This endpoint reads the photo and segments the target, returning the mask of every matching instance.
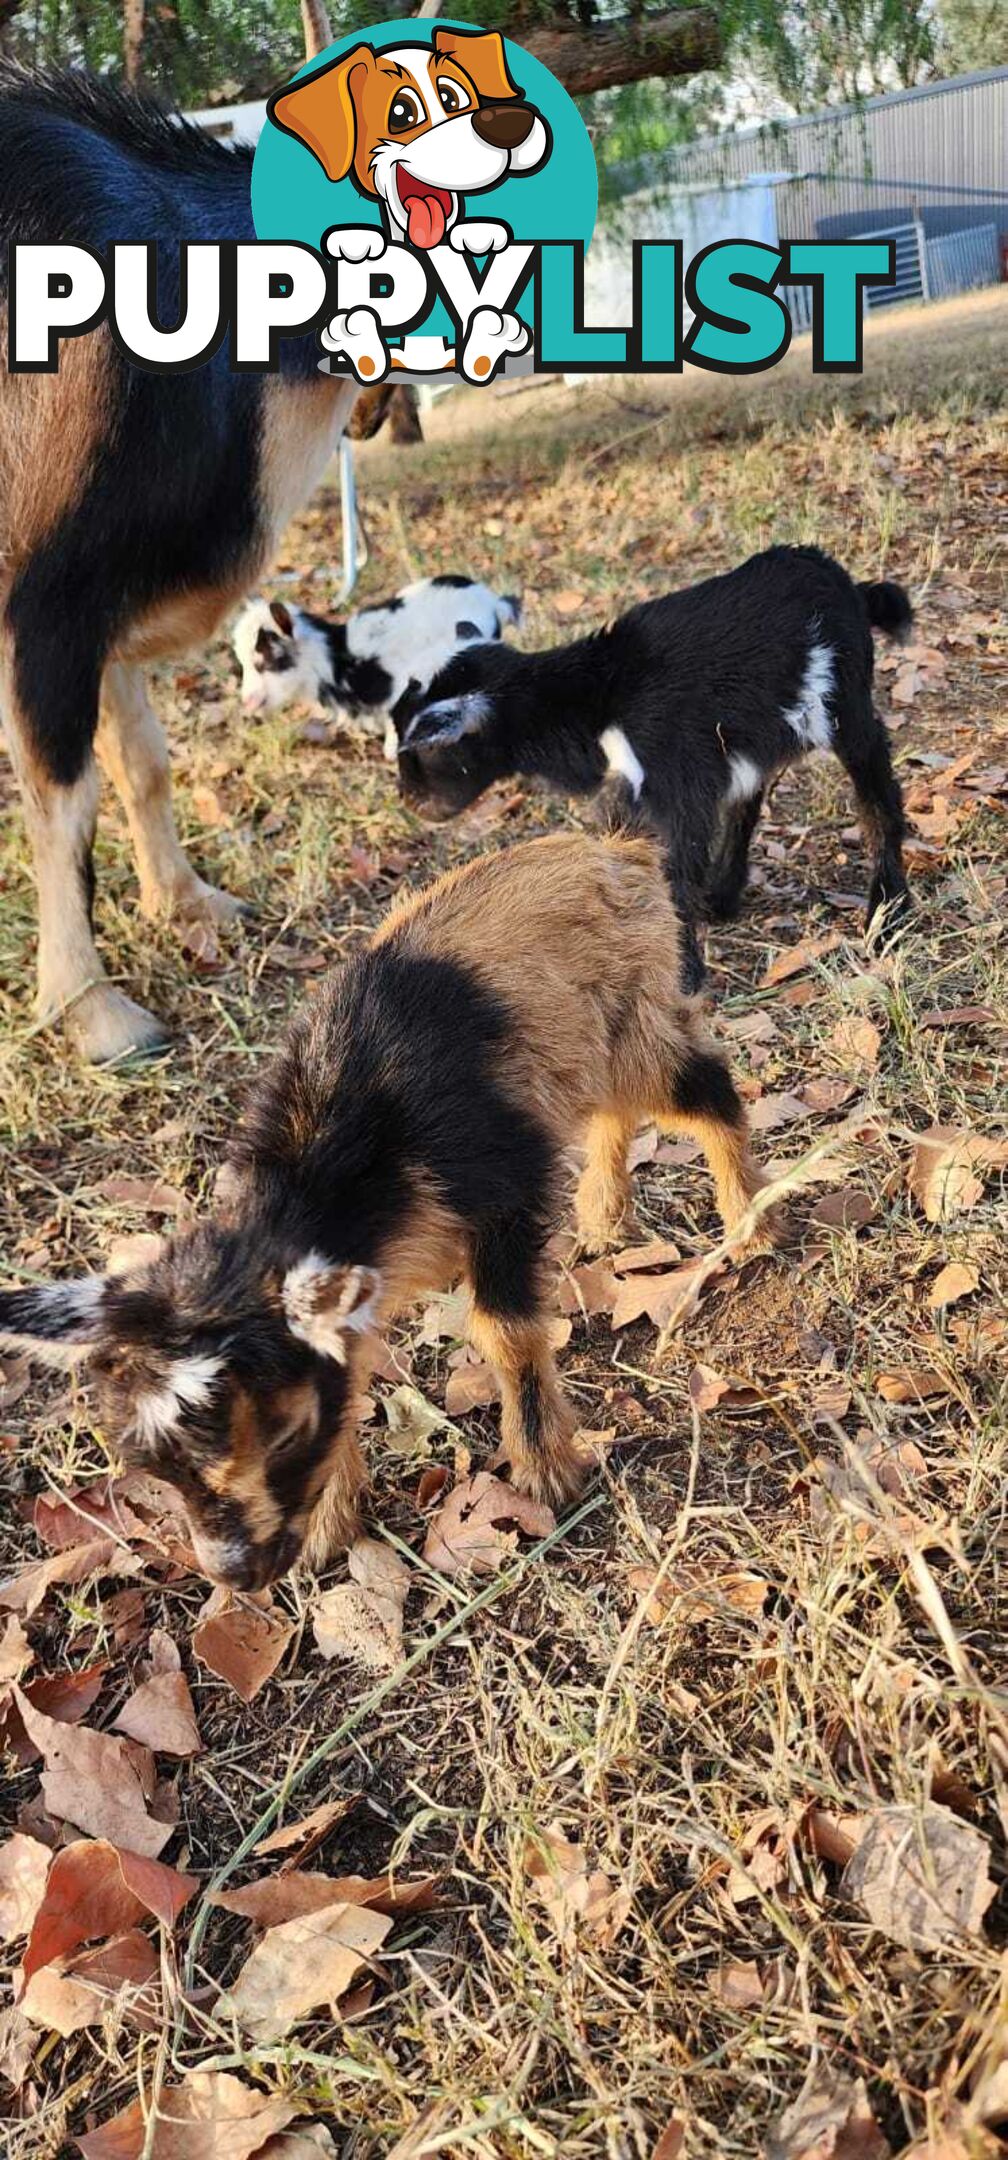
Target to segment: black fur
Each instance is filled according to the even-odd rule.
[[[296,641],[299,623],[306,624],[324,637],[329,657],[329,675],[318,687],[319,702],[326,706],[337,706],[351,719],[363,712],[381,710],[385,707],[392,689],[392,677],[376,658],[356,656],[349,651],[346,622],[335,622],[299,608],[295,620],[294,637]],[[288,665],[294,665],[295,655],[292,643]],[[382,604],[392,609],[393,602]],[[397,599],[394,604],[398,608],[402,603]]]
[[[551,1146],[535,1120],[511,1101],[499,1083],[512,1031],[509,1012],[469,970],[407,949],[408,930],[366,952],[326,979],[312,1004],[296,1017],[282,1052],[249,1105],[236,1146],[235,1161],[250,1185],[265,1237],[280,1225],[334,1260],[378,1266],[383,1245],[405,1217],[417,1172],[422,1172],[475,1236],[496,1235],[514,1218],[529,1211],[545,1221],[553,1194],[555,1169]]]
[[[230,370],[226,349],[191,374],[155,375],[130,366],[109,342],[110,420],[79,500],[14,578],[6,607],[14,638],[17,688],[41,763],[53,781],[70,784],[86,766],[96,725],[101,670],[118,633],[159,600],[183,588],[218,585],[254,566],[260,536],[257,483],[264,377]],[[81,74],[29,70],[0,62],[0,296],[5,291],[9,242],[71,241],[101,252],[114,242],[155,241],[158,247],[158,305],[163,322],[178,319],[180,251],[183,241],[254,240],[250,201],[251,151],[227,148],[192,125],[179,125],[155,105]],[[314,336],[282,343],[281,372],[295,380],[314,379],[317,354]]]
[[[785,715],[799,706],[812,649],[827,646],[832,656],[831,683],[825,703],[832,747],[851,777],[873,860],[867,915],[906,898],[901,848],[905,830],[901,794],[892,769],[887,732],[872,703],[873,652],[870,623],[899,630],[913,620],[909,600],[897,585],[858,587],[835,561],[814,548],[778,547],[756,556],[733,572],[634,608],[605,630],[551,651],[527,654],[503,645],[484,646],[455,655],[424,693],[402,698],[393,713],[400,739],[400,778],[407,800],[434,814],[456,815],[493,781],[513,773],[537,776],[573,794],[594,792],[611,769],[600,739],[608,729],[620,729],[645,775],[638,793],[621,783],[621,816],[640,819],[665,842],[667,874],[683,920],[687,988],[703,974],[692,926],[702,919],[733,915],[744,891],[750,841],[765,786],[809,747]],[[733,774],[756,768],[754,799],[732,800]]]

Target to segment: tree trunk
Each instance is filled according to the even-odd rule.
[[[21,4],[21,0],[0,0],[0,55],[9,48],[12,41],[12,27],[13,19]]]
[[[145,19],[145,0],[124,0],[123,13],[123,38],[124,72],[127,83],[133,88],[137,88],[142,78]]]
[[[571,94],[584,94],[649,77],[687,76],[718,65],[724,56],[721,35],[716,14],[703,6],[601,22],[583,27],[533,27],[517,41],[545,65]]]

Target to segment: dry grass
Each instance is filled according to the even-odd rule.
[[[940,1794],[973,1811],[1002,1884],[1008,1831],[1004,1766],[1005,1261],[996,1176],[979,1206],[946,1227],[927,1224],[906,1193],[912,1134],[934,1123],[1004,1131],[1005,1036],[994,1026],[920,1029],[930,1009],[979,1004],[1004,1018],[1004,804],[975,794],[950,837],[913,850],[919,913],[891,963],[872,963],[849,901],[866,883],[841,774],[824,765],[781,786],[754,846],[755,887],[741,923],[711,939],[712,992],[727,1021],[765,1008],[776,1033],[736,1054],[754,1098],[851,1070],[830,1038],[844,1016],[870,1011],[883,1036],[879,1060],[840,1112],[797,1120],[759,1143],[783,1168],[843,1125],[830,1176],[868,1192],[874,1212],[862,1232],[808,1233],[804,1248],[717,1285],[656,1368],[654,1327],[578,1321],[562,1360],[587,1427],[617,1429],[596,1509],[477,1613],[456,1588],[407,1609],[414,1670],[368,1709],[368,1680],[320,1660],[308,1628],[247,1712],[185,1649],[204,1585],[147,1586],[146,1613],[182,1643],[206,1750],[180,1777],[179,1865],[218,1869],[318,1741],[334,1735],[333,1755],[304,1778],[291,1813],[342,1787],[365,1795],[323,1855],[332,1873],[402,1864],[444,1872],[443,1908],[396,1924],[372,2007],[346,2028],[317,2020],[281,2050],[243,2050],[206,1993],[170,2005],[162,2046],[110,2025],[63,2043],[41,2036],[29,2106],[8,2123],[11,2154],[40,2160],[163,2074],[212,2059],[299,2094],[348,2155],[446,2153],[646,2160],[673,2110],[687,2123],[690,2155],[752,2156],[818,2055],[863,2077],[895,2152],[969,2092],[1004,1989],[1004,1897],[980,1935],[919,1955],[874,1930],[799,1830],[811,1804],[848,1813]],[[426,447],[360,459],[372,552],[362,598],[437,564],[526,589],[528,642],[549,641],[773,540],[818,540],[860,576],[895,575],[920,594],[923,642],[953,635],[944,680],[899,716],[895,750],[907,784],[979,744],[984,767],[1005,760],[993,649],[968,615],[994,620],[1005,509],[995,353],[1008,295],[878,325],[861,382],[807,381],[807,347],[756,385],[627,383],[439,409]],[[111,814],[99,845],[99,931],[123,978],[173,1022],[178,1047],[169,1062],[132,1075],[83,1072],[29,1024],[30,907],[20,822],[7,819],[0,859],[4,1269],[27,1274],[95,1265],[114,1235],[146,1225],[102,1194],[110,1175],[159,1176],[204,1205],[238,1099],[317,960],[339,961],[409,876],[573,815],[535,792],[428,835],[397,804],[379,755],[306,745],[296,723],[241,723],[223,649],[162,690],[173,722],[179,815],[203,869],[257,905],[213,972],[187,972],[170,937],[139,922],[123,828]],[[34,1388],[9,1412],[3,1562],[35,1555],[20,1497],[106,1468],[84,1395]],[[558,1948],[522,1865],[526,1839],[555,1819],[633,1899],[613,1945]],[[641,1223],[702,1249],[714,1234],[708,1190],[697,1169],[650,1161],[638,1175]],[[450,1439],[399,1451],[371,1434],[375,1521],[413,1548],[423,1543],[416,1474]],[[101,1594],[90,1585],[52,1594],[34,1630],[46,1666],[82,1665],[106,1644]],[[332,584],[336,505],[325,493],[288,537],[284,569],[316,606]],[[847,941],[815,967],[806,1004],[757,987],[772,950],[837,928]],[[674,1597],[660,1626],[642,1619],[631,1568],[701,1566],[716,1609]],[[698,1359],[763,1392],[754,1416],[691,1415],[685,1381]],[[889,1449],[914,1441],[901,1496],[858,1485],[850,1443],[867,1431]],[[248,1941],[244,1923],[217,1912],[199,1946],[199,1976],[233,1976]],[[939,1265],[968,1257],[981,1290],[941,1318],[926,1303]],[[417,1346],[407,1325],[396,1348],[420,1388],[441,1401],[445,1352]],[[930,1368],[943,1391],[915,1406],[885,1400],[879,1374]],[[849,1410],[818,1422],[811,1396],[831,1364],[850,1390]],[[744,1569],[768,1585],[762,1611],[739,1611],[718,1583]],[[763,2002],[734,2008],[728,1967],[759,1964]],[[115,1715],[131,1659],[114,1650],[97,1722]],[[38,1783],[33,1769],[6,1783],[3,1821],[12,1826]],[[461,1421],[477,1460],[493,1450],[495,1412]],[[850,1474],[831,1499],[811,1461],[823,1454]],[[279,1596],[302,1622],[312,1586],[294,1579]],[[976,594],[961,617],[940,599],[954,585]],[[570,590],[584,595],[573,619],[552,604]],[[744,1841],[767,1810],[757,1864]],[[749,1883],[728,1872],[746,1850]]]

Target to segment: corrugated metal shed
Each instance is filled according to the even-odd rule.
[[[691,183],[733,184],[755,174],[793,172],[797,178],[782,189],[779,207],[782,238],[834,237],[899,224],[918,214],[929,237],[985,223],[1008,233],[1008,66],[1004,66],[797,119],[705,138],[665,158],[647,161],[652,181],[660,175]]]

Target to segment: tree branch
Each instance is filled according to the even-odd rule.
[[[702,6],[600,22],[583,27],[534,27],[520,36],[519,44],[545,64],[571,94],[583,94],[649,77],[687,76],[718,65],[724,56],[718,19],[712,10]]]

